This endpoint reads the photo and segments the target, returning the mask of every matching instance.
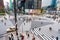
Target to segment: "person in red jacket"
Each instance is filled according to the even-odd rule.
[[[35,37],[33,35],[32,40],[35,40]]]
[[[21,36],[21,40],[24,40],[24,36],[22,34]]]

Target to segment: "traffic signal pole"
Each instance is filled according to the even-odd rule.
[[[17,22],[17,13],[16,4],[16,0],[12,0],[14,1],[14,10],[15,22],[15,26],[16,30],[15,28],[17,39],[18,40],[19,40],[18,33]]]

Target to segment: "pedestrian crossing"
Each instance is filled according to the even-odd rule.
[[[39,39],[37,40],[56,40],[56,37],[58,37],[59,39],[60,40],[60,34],[59,35],[60,24],[56,23],[58,22],[53,22],[47,19],[46,20],[41,18],[41,19],[37,18],[35,19],[34,17],[34,21],[32,17],[31,19],[33,20],[28,20],[27,18],[23,17],[22,18],[18,17],[18,22],[17,20],[18,27],[19,31],[18,29],[19,35],[19,39],[21,40],[20,35],[20,33],[21,31],[23,35],[26,37],[24,40],[32,40],[32,36],[35,35],[34,37],[38,38],[35,40]],[[14,18],[7,19],[3,17],[3,18],[0,19],[0,23],[1,27],[0,30],[1,28],[1,33],[0,34],[5,33],[6,33],[6,29],[14,25],[15,25]],[[26,31],[32,32],[31,34],[30,32],[31,38],[27,38],[27,37],[26,33],[23,33],[23,32],[27,32]],[[17,38],[15,34],[16,33],[12,33],[14,34],[14,40],[17,40]],[[2,40],[10,40],[5,38],[6,37],[1,37],[3,38],[0,38]],[[10,35],[10,34],[6,35],[5,35],[8,39]],[[49,29],[51,26],[52,30]],[[2,22],[2,20],[3,20],[3,21]],[[27,20],[27,21],[26,22],[26,20]],[[3,29],[3,30],[2,31],[2,29]]]

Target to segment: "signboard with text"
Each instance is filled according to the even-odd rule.
[[[41,13],[41,10],[39,9],[34,9],[33,8],[32,13]]]
[[[25,13],[41,13],[41,10],[39,9],[25,9]]]

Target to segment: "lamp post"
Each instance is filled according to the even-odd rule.
[[[14,1],[14,10],[15,22],[16,26],[15,24],[16,30],[15,28],[17,39],[18,40],[19,40],[18,33],[17,22],[17,13],[16,4],[16,0],[12,0]]]

